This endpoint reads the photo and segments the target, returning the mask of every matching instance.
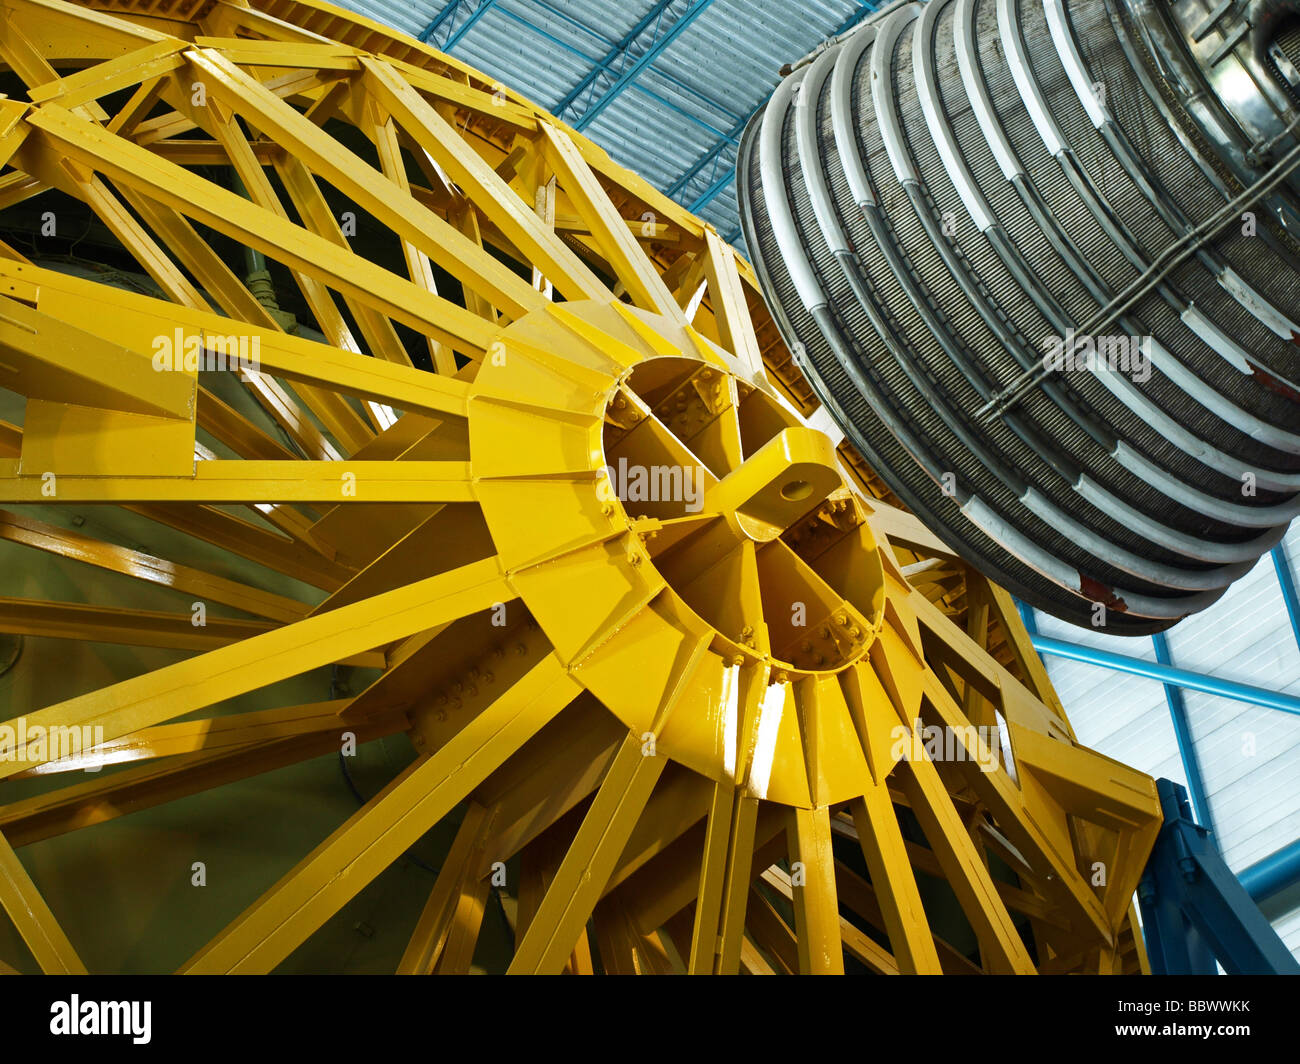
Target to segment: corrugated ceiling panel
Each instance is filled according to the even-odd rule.
[[[340,2],[339,6],[356,11],[368,17],[415,37],[428,25],[442,7],[444,0],[374,0],[367,0],[363,3]]]

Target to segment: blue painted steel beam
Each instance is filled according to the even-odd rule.
[[[1166,779],[1156,780],[1164,821],[1137,889],[1151,971],[1157,975],[1214,975],[1216,960],[1228,974],[1300,974],[1300,966],[1238,878],[1233,875],[1211,843],[1208,829],[1194,822],[1185,789]]]
[[[619,44],[601,32],[544,0],[531,0],[536,7],[603,45],[608,49],[618,50]],[[725,119],[739,120],[727,107],[721,105],[698,88],[689,84],[670,72],[659,70],[657,75],[685,94],[695,98]],[[598,68],[602,60],[586,54],[579,49],[550,35],[547,31],[506,9],[501,9],[500,13],[510,15],[517,21],[575,54],[582,56],[587,64]],[[647,91],[646,95],[650,95],[666,106],[674,106]],[[559,116],[559,104],[551,110]]]
[[[496,6],[497,0],[480,0],[479,6],[471,13],[464,23],[451,34],[443,46],[443,51],[450,51],[486,13]]]
[[[1205,787],[1199,760],[1186,711],[1181,689],[1176,685],[1166,682],[1163,686],[1175,733],[1176,740],[1196,820],[1213,833],[1214,825],[1208,793]],[[1162,666],[1173,666],[1167,641],[1163,633],[1157,633],[1151,637],[1157,661]]]
[[[1024,626],[1030,637],[1038,635],[1038,630],[1034,608],[1016,598],[1015,604],[1020,615]]]
[[[715,182],[691,203],[687,206],[687,210],[694,214],[698,213],[724,191],[735,183],[735,174],[733,169],[727,168],[722,175],[717,178]]]
[[[751,119],[765,105],[765,96],[725,137],[718,140],[682,174],[665,193],[671,198],[677,198],[692,181],[709,166],[715,164],[728,148],[739,143],[739,138]],[[697,213],[710,203],[734,181],[734,172],[730,167],[727,172],[714,180],[687,208],[693,213]],[[859,0],[859,7],[831,32],[830,37],[838,37],[880,8],[879,3]]]
[[[667,30],[660,34],[648,48],[622,71],[610,86],[582,112],[573,124],[578,131],[584,130],[648,67],[702,14],[711,6],[714,0],[691,0],[689,7]]]
[[[1254,900],[1260,902],[1300,882],[1300,838],[1243,870],[1238,878]]]
[[[609,46],[615,44],[606,35],[545,0],[533,0],[534,5],[554,17],[570,25],[577,30],[584,33]]]
[[[576,102],[586,90],[592,87],[602,74],[607,73],[616,62],[627,57],[630,49],[646,30],[660,18],[674,0],[658,0],[651,8],[624,37],[612,46],[604,57],[594,63],[592,67],[579,82],[561,101],[557,108],[557,114],[561,114],[563,110]]]
[[[1300,648],[1300,601],[1290,565],[1284,547],[1280,543],[1270,551],[1287,614],[1296,643]]]
[[[730,144],[736,144],[735,139],[729,135],[719,139],[702,155],[691,164],[665,192],[670,198],[675,198],[685,189],[687,185],[707,167],[718,159],[726,150]]]
[[[1031,643],[1040,654],[1048,654],[1151,679],[1190,689],[1300,716],[1300,698],[1218,677],[1211,676],[1049,637],[1031,634]]]
[[[681,175],[665,193],[671,198],[677,198],[695,177],[720,158],[730,147],[739,145],[739,138],[752,118],[764,105],[766,101],[766,96],[747,114],[738,120],[731,130],[721,137]]]
[[[453,18],[457,10],[466,5],[464,0],[450,0],[417,37],[420,42],[427,43],[436,32],[446,23]]]
[[[506,7],[499,7],[498,12],[559,48],[582,59],[589,64],[597,61],[592,56]],[[700,117],[695,115],[657,93],[640,84],[634,84],[632,88],[669,110],[704,129],[715,137],[727,137],[725,133]],[[552,107],[551,112],[559,116],[560,107]]]

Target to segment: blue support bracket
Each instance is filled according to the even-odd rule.
[[[1194,822],[1186,789],[1166,778],[1156,781],[1164,822],[1137,890],[1151,972],[1160,975],[1216,974],[1215,960],[1230,974],[1300,974],[1300,966],[1240,882],[1228,868],[1213,843],[1208,830]]]

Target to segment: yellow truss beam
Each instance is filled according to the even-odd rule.
[[[9,916],[43,972],[47,974],[85,975],[87,970],[4,835],[0,833],[0,905]]]
[[[20,471],[20,462],[0,459],[0,503],[79,503],[178,502],[211,504],[230,503],[322,503],[469,502],[474,500],[468,462],[325,462],[197,461],[193,478],[135,476],[113,477],[53,474],[54,479],[34,471]]]
[[[623,743],[524,936],[508,971],[518,974],[557,974],[572,952],[637,821],[641,815],[665,763],[662,757],[645,755],[642,737],[629,733]]]
[[[183,973],[201,974],[269,971],[354,895],[415,842],[578,694],[580,687],[551,656],[468,724],[440,750],[416,761],[182,968]]]
[[[318,667],[405,637],[445,621],[513,600],[514,594],[506,582],[494,557],[337,609],[46,708],[25,716],[28,733],[35,727],[103,727],[103,739],[114,739]],[[34,739],[23,749],[4,749],[8,756],[0,764],[0,779],[49,761],[49,756],[28,756]]]

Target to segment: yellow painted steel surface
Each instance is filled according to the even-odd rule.
[[[20,859],[23,846],[371,739],[406,732],[416,759],[184,963],[186,972],[272,971],[428,831],[454,815],[459,824],[397,969],[409,973],[468,971],[490,896],[498,897],[515,930],[510,972],[1103,972],[1137,968],[1129,901],[1159,823],[1153,781],[1078,744],[1006,594],[970,571],[889,497],[860,457],[811,426],[814,404],[758,297],[749,268],[715,233],[532,104],[451,59],[323,4],[293,0],[89,3],[9,0],[0,56],[29,96],[0,101],[0,211],[61,194],[84,203],[157,290],[153,295],[70,274],[0,244],[0,384],[26,397],[21,424],[0,423],[0,538],[175,593],[173,610],[2,597],[0,632],[175,649],[191,656],[51,704],[20,705],[0,728],[0,901],[43,971],[78,971],[83,962]],[[166,559],[37,519],[31,509],[122,507],[210,550]],[[308,705],[276,703],[271,685],[324,665],[369,667],[360,690]],[[205,567],[213,547],[320,592],[302,600]],[[263,255],[295,287],[308,320],[285,314],[243,268],[243,248]],[[19,799],[19,782],[126,762],[139,764]],[[936,880],[947,882],[950,914],[972,941],[954,945],[938,928]],[[355,234],[359,216],[393,244],[386,258]],[[267,690],[258,710],[229,715],[218,704]],[[95,737],[73,754],[52,741],[72,728]],[[253,420],[216,384],[236,380]],[[197,606],[236,611],[196,624]]]

